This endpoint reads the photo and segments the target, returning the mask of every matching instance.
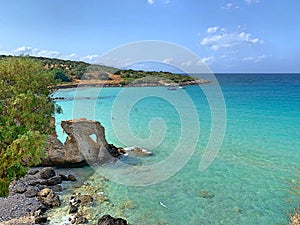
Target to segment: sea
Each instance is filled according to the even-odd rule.
[[[99,121],[104,128],[107,141],[119,147],[138,147],[152,151],[153,155],[141,157],[125,156],[117,162],[105,165],[94,165],[68,171],[78,176],[78,182],[64,186],[62,208],[51,210],[52,224],[68,224],[68,200],[73,193],[90,194],[96,199],[92,207],[87,208],[85,213],[92,224],[104,214],[125,218],[130,224],[143,225],[215,225],[224,224],[228,225],[289,224],[288,216],[299,203],[299,199],[293,193],[293,186],[299,184],[300,176],[300,74],[216,74],[216,80],[209,84],[187,86],[173,90],[167,87],[82,87],[58,90],[53,97],[60,98],[55,103],[62,108],[63,113],[55,116],[59,139],[64,142],[67,136],[59,125],[62,120],[81,118]],[[95,140],[95,136],[89,136]]]

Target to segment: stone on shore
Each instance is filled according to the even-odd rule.
[[[101,217],[98,221],[98,225],[128,225],[127,221],[125,219],[119,218],[115,218],[109,215],[105,215]]]
[[[50,208],[52,208],[56,206],[60,206],[61,204],[59,197],[53,190],[49,188],[46,188],[42,190],[38,193],[38,200],[47,207]]]

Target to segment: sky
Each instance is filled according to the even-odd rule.
[[[194,53],[215,73],[300,73],[300,0],[294,0],[184,0],[45,0],[0,0],[0,54],[18,55],[22,54],[93,62],[98,57],[122,45],[147,40],[153,40],[173,43]],[[183,62],[183,66],[191,66],[192,62]],[[172,55],[164,61],[172,62]]]

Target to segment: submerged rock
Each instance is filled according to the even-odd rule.
[[[210,199],[214,197],[215,196],[214,193],[211,192],[206,190],[201,190],[199,193],[200,197]]]
[[[115,218],[109,215],[105,215],[101,217],[98,221],[98,225],[128,225],[127,221],[125,219],[119,218]]]

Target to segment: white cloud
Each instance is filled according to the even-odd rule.
[[[229,9],[227,10],[234,9],[239,9],[240,7],[236,5],[231,2],[229,2],[224,5],[220,7],[223,9]]]
[[[214,33],[218,31],[219,27],[217,26],[213,26],[215,27],[210,27],[207,29],[207,33]]]
[[[148,4],[153,5],[154,4],[154,0],[147,0]]]
[[[252,38],[250,33],[240,32],[228,32],[225,28],[211,27],[207,29],[207,35],[200,41],[201,45],[208,46],[213,50],[218,50],[222,48],[229,48],[235,46],[247,45],[262,44],[263,42],[261,39],[257,38]]]
[[[241,60],[246,61],[259,62],[263,60],[265,57],[266,59],[266,55],[262,55],[258,56],[255,56],[245,57]]]
[[[75,53],[69,54],[70,55],[65,55],[60,52],[56,51],[41,49],[28,46],[22,46],[12,50],[0,50],[0,54],[7,55],[27,55],[39,57],[58,58],[68,60],[84,61],[90,63],[94,63],[99,57],[99,55],[93,55],[81,56]]]
[[[215,58],[212,56],[208,56],[210,57],[204,57],[200,59],[197,63],[197,65],[202,65],[203,63],[209,65],[213,63],[211,62],[215,61]]]
[[[249,5],[253,3],[260,3],[260,0],[243,0]]]
[[[163,61],[163,63],[168,64],[170,64],[174,62],[174,59],[172,58],[165,58]]]
[[[191,61],[188,61],[184,62],[180,65],[183,67],[188,67],[192,65],[192,62]]]
[[[38,49],[40,48],[35,48],[27,46],[21,46],[14,50],[13,51],[14,55],[22,55],[20,54],[27,55],[36,56],[41,57],[39,56],[48,57],[60,57],[61,55],[61,53],[57,51],[46,50]]]

